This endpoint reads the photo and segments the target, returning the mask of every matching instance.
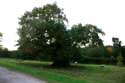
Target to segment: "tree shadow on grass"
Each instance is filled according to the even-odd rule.
[[[76,65],[72,64],[69,66],[65,67],[61,66],[57,67],[56,66],[52,66],[52,62],[48,62],[36,61],[31,61],[26,60],[22,61],[17,61],[17,64],[20,64],[26,66],[38,68],[43,68],[47,69],[45,68],[50,69],[56,69],[69,70],[81,70],[87,68],[85,66],[81,65]]]
[[[56,69],[70,71],[88,71],[97,72],[98,69],[101,73],[100,69],[101,70],[103,70],[101,71],[106,70],[105,66],[103,69],[102,67],[98,65],[99,66],[95,66],[80,64],[72,64],[69,66],[65,67],[61,66],[57,67],[58,66],[52,66],[52,62],[40,61],[35,61],[25,60],[23,61],[17,61],[17,65],[18,64],[22,65],[36,68],[49,69]]]

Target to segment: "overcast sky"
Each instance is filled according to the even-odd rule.
[[[85,24],[92,24],[97,25],[97,27],[102,29],[106,34],[102,39],[104,40],[104,44],[107,45],[111,45],[112,43],[112,37],[119,37],[120,39],[123,43],[125,46],[125,40],[124,36],[125,32],[124,27],[125,29],[125,0],[0,0],[0,32],[4,33],[3,34],[3,38],[2,42],[3,46],[9,48],[7,49],[13,50],[17,48],[17,47],[13,46],[17,43],[16,40],[18,39],[17,30],[18,26],[19,28],[18,22],[19,22],[18,18],[22,16],[20,15],[23,15],[25,11],[29,11],[33,9],[35,7],[39,7],[44,5],[48,3],[52,3],[56,1],[58,5],[60,8],[64,8],[64,12],[66,13],[67,17],[69,20],[69,27],[73,25],[74,24],[80,23]]]

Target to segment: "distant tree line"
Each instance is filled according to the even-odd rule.
[[[91,47],[85,48],[83,48],[82,51],[82,58],[78,59],[77,60],[81,63],[90,63],[105,64],[117,64],[117,60],[118,62],[117,58],[119,55],[119,49],[117,49],[112,46],[105,46],[103,47],[95,47],[91,48],[93,47],[89,48]],[[124,57],[125,53],[125,46],[122,46],[121,49],[121,53],[123,60],[122,61],[125,65],[125,55]]]
[[[78,50],[74,50],[76,51],[80,51],[77,53],[74,52],[72,57],[71,60],[72,63],[76,62],[81,63],[86,63],[90,64],[88,63],[103,64],[111,64],[116,65],[118,60],[117,59],[118,55],[119,57],[119,49],[117,49],[112,46],[105,46],[101,47],[91,47],[81,48]],[[44,55],[42,53],[38,55],[32,55],[28,53],[19,51],[20,50],[15,51],[11,51],[10,54],[11,55],[4,56],[4,54],[0,57],[9,57],[18,59],[27,60],[41,60],[48,61],[52,61],[50,56]],[[121,52],[123,60],[124,61],[122,61],[124,65],[125,63],[125,46],[122,46],[121,48]],[[1,55],[1,51],[0,53]]]

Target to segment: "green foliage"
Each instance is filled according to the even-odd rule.
[[[117,38],[113,37],[112,39],[113,45],[116,49],[117,48],[121,47],[121,41],[119,41],[119,38]]]
[[[20,28],[18,29],[18,33],[19,37],[20,37],[18,41],[19,49],[23,51],[24,52],[29,53],[29,55],[36,55],[37,58],[41,58],[42,57],[37,57],[37,55],[41,55],[50,56],[51,60],[54,62],[53,65],[62,66],[69,65],[70,61],[73,60],[79,59],[81,56],[81,46],[86,46],[87,44],[90,46],[103,46],[103,43],[100,37],[99,38],[99,34],[104,34],[104,32],[96,27],[96,26],[90,24],[83,26],[81,25],[83,24],[74,25],[71,30],[68,30],[66,24],[68,21],[65,14],[64,15],[63,9],[61,9],[55,4],[48,4],[42,7],[36,8],[29,12],[26,12],[20,19],[19,25],[20,23]]]
[[[11,52],[7,50],[9,49],[5,48],[1,47],[3,48],[0,48],[0,57],[9,58],[11,57]]]
[[[122,63],[123,59],[123,58],[121,53],[121,51],[117,57],[117,65],[119,66],[123,66],[123,61]]]
[[[1,32],[0,33],[0,43],[2,40],[2,36],[3,36]],[[2,45],[0,45],[0,49],[2,49]]]
[[[59,38],[62,38],[62,35],[65,34],[66,27],[65,26],[64,21],[68,21],[67,20],[64,13],[63,13],[62,9],[58,8],[56,4],[48,4],[43,7],[38,8],[34,8],[31,12],[27,12],[20,18],[20,22],[18,23],[22,26],[18,29],[18,33],[20,37],[20,38],[18,42],[19,42],[20,48],[35,48],[39,49],[40,48],[41,50],[41,46],[44,50],[43,46],[44,48],[46,45],[54,43],[54,42],[59,40]]]
[[[103,36],[104,32],[103,31],[99,29],[95,26],[90,24],[87,24],[83,26],[84,25],[80,24],[72,26],[72,29],[69,31],[72,45],[73,50],[72,48],[73,60],[74,61],[82,62],[84,60],[84,56],[85,58],[87,54],[88,55],[87,53],[86,55],[87,48],[85,48],[86,50],[81,50],[81,48],[85,49],[82,47],[89,47],[87,46],[92,47],[98,47],[103,46],[103,42],[99,36],[99,34],[102,34]],[[91,53],[93,53],[92,51]]]
[[[62,62],[60,63],[65,63],[66,61],[67,65],[69,63],[70,55],[69,56],[70,49],[70,45],[68,33],[66,29],[65,21],[66,23],[67,21],[65,14],[64,14],[62,9],[58,8],[59,7],[55,4],[48,4],[43,7],[38,8],[34,8],[31,12],[27,12],[20,18],[20,22],[18,23],[22,26],[18,29],[18,33],[20,38],[18,41],[19,49],[20,49],[26,52],[31,54],[32,55],[38,55],[42,52],[43,55],[50,55],[52,60],[57,63]]]
[[[112,40],[113,44],[114,54],[117,56],[115,57],[119,56],[119,52],[121,52],[121,40],[120,42],[119,38],[113,37]]]
[[[103,42],[99,36],[99,34],[100,34],[104,35],[105,33],[100,29],[93,25],[89,24],[87,24],[84,26],[81,24],[76,25],[72,26],[72,28],[70,32],[71,33],[71,37],[73,45],[77,46],[78,47],[83,46],[87,46],[87,45],[91,47],[95,47],[96,45],[96,47],[101,46],[103,46]]]
[[[0,44],[0,57],[10,57],[11,53],[9,52],[7,48],[4,47]],[[2,41],[2,37],[3,35],[0,31],[0,42]]]
[[[107,47],[102,47],[104,46],[100,47],[87,47],[82,49],[82,56],[81,60],[82,58],[81,63],[90,63],[103,64],[107,64],[109,62],[110,58],[111,55],[109,54],[106,48]]]
[[[35,60],[37,58],[35,56],[28,53],[24,52],[20,50],[16,51],[11,51],[11,58],[14,58],[22,60]]]
[[[120,66],[124,65],[123,64],[124,57],[122,55],[124,51],[122,50],[124,49],[121,45],[121,40],[120,42],[119,38],[112,37],[114,38],[112,38],[113,44],[113,48],[114,46],[115,53],[117,56],[116,57],[117,61],[117,65]]]

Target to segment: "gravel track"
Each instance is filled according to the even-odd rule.
[[[28,75],[21,73],[9,70],[3,67],[0,67],[0,83],[45,83],[45,81],[40,80],[36,78],[29,75]]]

